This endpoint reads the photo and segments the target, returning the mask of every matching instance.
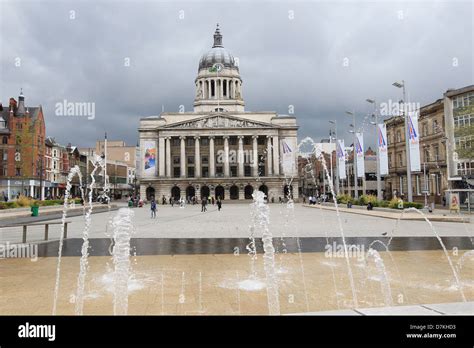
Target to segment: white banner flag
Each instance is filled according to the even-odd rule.
[[[338,161],[339,179],[346,179],[345,151],[344,140],[337,140],[337,152],[336,150]]]
[[[386,125],[384,124],[378,124],[377,127],[378,147],[378,151],[380,171],[380,175],[387,175],[388,173],[388,159],[387,140]]]
[[[295,153],[294,149],[296,144],[292,144],[291,139],[282,139],[281,142],[282,152],[281,150],[282,156],[282,162],[283,174],[286,175],[291,176],[296,175],[296,164]]]
[[[364,152],[363,148],[364,148],[363,134],[361,133],[356,133],[356,142],[355,146],[357,158],[357,177],[362,178],[365,176]]]
[[[416,111],[414,112],[408,112],[408,126],[409,136],[410,158],[410,166],[412,171],[421,171],[419,141],[418,118],[418,112]]]

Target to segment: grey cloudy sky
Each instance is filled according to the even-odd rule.
[[[344,131],[352,121],[344,114],[345,110],[356,110],[359,124],[372,109],[365,98],[375,98],[380,102],[401,100],[401,91],[390,85],[397,80],[405,79],[410,101],[426,104],[436,100],[449,88],[457,88],[473,83],[473,1],[425,1],[413,3],[402,2],[328,1],[309,2],[271,1],[168,1],[24,1],[0,0],[0,100],[5,104],[23,88],[27,106],[42,104],[46,119],[47,134],[64,143],[70,142],[79,146],[91,146],[107,131],[110,139],[122,139],[131,144],[137,141],[137,125],[140,117],[160,114],[163,105],[165,111],[178,111],[180,104],[191,112],[194,95],[194,82],[200,57],[212,46],[212,37],[216,23],[220,23],[224,46],[239,60],[246,109],[253,111],[274,111],[287,115],[291,104],[300,126],[299,138],[310,136],[316,139],[328,136],[329,119],[338,119],[340,133],[350,142],[350,134]],[[55,104],[64,100],[75,102],[95,102],[96,117],[93,121],[83,117],[61,117],[55,115]],[[126,58],[130,58],[130,67],[123,66]]]

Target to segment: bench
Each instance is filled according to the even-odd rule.
[[[44,240],[47,241],[49,236],[49,225],[61,225],[62,221],[56,222],[46,221],[48,222],[26,223],[21,223],[2,226],[2,228],[13,227],[18,227],[22,226],[23,228],[22,239],[22,243],[26,243],[27,239],[27,230],[28,226],[39,226],[43,225],[45,226],[44,233]],[[65,221],[64,228],[64,232],[63,237],[67,239],[68,225],[70,223],[72,223],[72,221]]]

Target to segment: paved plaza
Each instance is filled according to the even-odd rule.
[[[273,243],[276,249],[275,266],[281,314],[312,313],[334,310],[336,314],[412,313],[434,315],[442,313],[471,312],[474,299],[472,239],[474,223],[407,221],[341,212],[339,219],[336,211],[296,205],[269,204],[270,229],[274,236]],[[256,229],[257,259],[253,262],[246,249],[254,207],[249,204],[229,204],[218,212],[217,206],[209,205],[207,212],[201,212],[201,205],[173,206],[158,206],[157,218],[152,220],[149,207],[133,208],[135,232],[131,241],[131,276],[128,289],[128,314],[185,314],[189,315],[240,314],[268,314],[266,272],[263,265],[262,230]],[[38,257],[34,262],[27,258],[11,258],[0,261],[0,279],[9,280],[1,283],[0,314],[51,314],[58,253],[59,225],[50,225],[49,242],[43,241],[43,226],[28,227],[28,244],[33,245],[38,242]],[[84,302],[84,314],[113,314],[113,258],[109,253],[113,231],[111,221],[118,213],[117,209],[93,214],[90,232],[90,243]],[[58,305],[58,314],[73,314],[82,243],[82,235],[85,224],[83,216],[71,216],[67,238],[62,249],[62,267]],[[346,259],[334,250],[328,257],[324,247],[341,245],[340,221],[349,246],[359,246],[362,253],[350,253],[348,260],[352,271],[357,300],[354,305]],[[21,227],[0,228],[2,242],[17,243],[21,241]],[[458,283],[432,227],[440,234],[459,277]],[[431,304],[453,303],[441,311],[433,310]],[[389,252],[376,240],[387,242],[392,234]],[[367,252],[372,244],[379,253],[374,255]],[[128,208],[119,203],[118,208]]]
[[[151,219],[149,205],[142,208],[133,208],[134,214],[134,224],[136,228],[134,238],[247,238],[249,234],[249,226],[251,222],[251,209],[250,204],[228,204],[224,203],[222,210],[218,211],[217,206],[209,205],[207,212],[201,213],[201,205],[187,205],[185,208],[158,205],[157,219]],[[339,220],[335,211],[326,210],[304,207],[300,204],[295,204],[293,209],[289,209],[286,204],[269,204],[270,214],[270,229],[275,237],[340,237]],[[418,236],[434,237],[434,233],[428,223],[424,221],[402,221],[355,214],[341,213],[340,220],[345,236],[350,237],[377,237],[392,234],[399,237]],[[440,236],[453,237],[472,237],[474,233],[474,223],[432,222],[433,227]],[[106,238],[110,236],[111,230],[109,222],[118,211],[93,214],[90,232],[90,238]],[[84,226],[84,218],[80,216],[68,218],[73,223],[68,226],[68,237],[73,238],[82,238],[82,233]],[[14,228],[0,228],[0,241],[21,242],[21,227]],[[43,237],[43,226],[37,226],[28,228],[28,242],[41,241]],[[59,238],[60,225],[51,225],[49,235],[52,240]],[[261,233],[256,230],[256,236],[260,237]]]

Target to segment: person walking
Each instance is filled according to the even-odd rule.
[[[151,207],[151,218],[156,218],[156,210],[157,208],[155,199],[154,198],[151,202],[150,209]]]
[[[222,202],[219,196],[217,199],[218,212],[219,211],[220,211],[222,207]]]
[[[204,197],[201,202],[202,207],[201,208],[201,212],[206,212],[207,210],[207,199],[208,198]]]

